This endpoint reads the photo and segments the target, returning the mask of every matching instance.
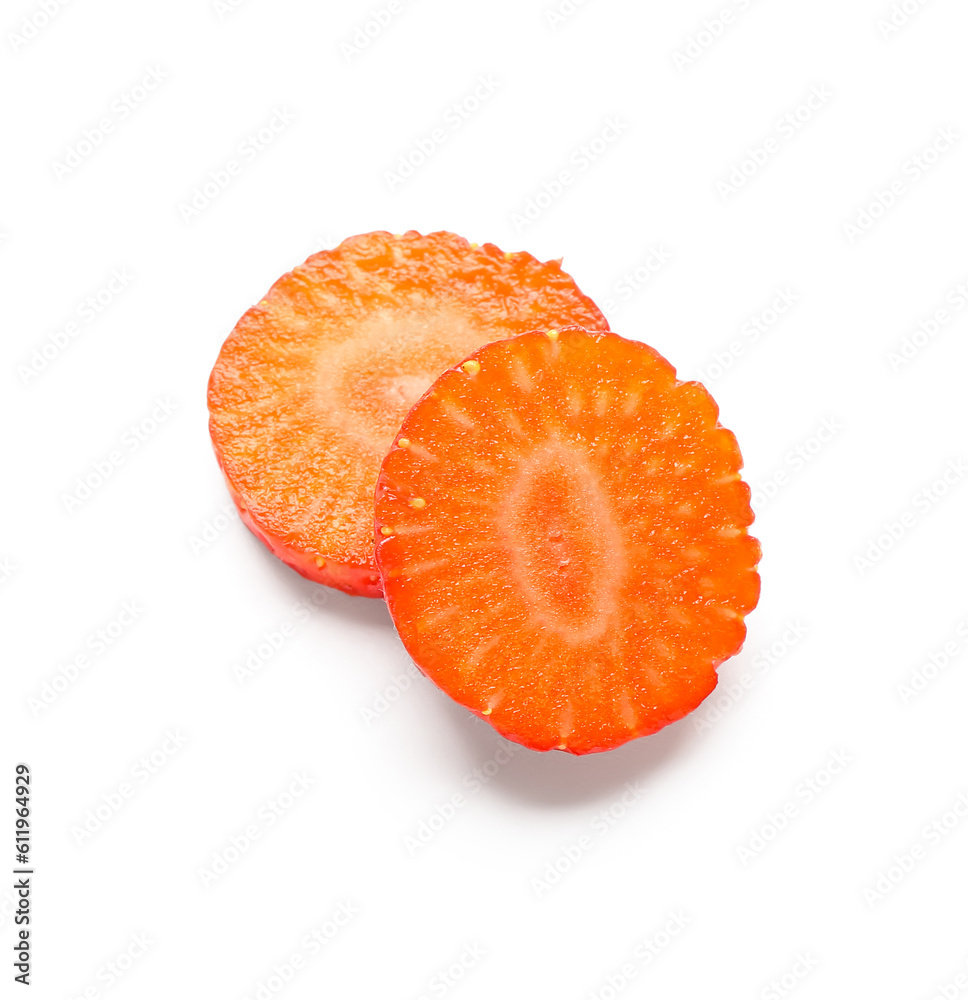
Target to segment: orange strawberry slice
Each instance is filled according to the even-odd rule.
[[[674,368],[652,348],[610,333],[571,328],[529,333],[483,347],[442,375],[408,414],[380,472],[376,494],[377,559],[390,612],[414,663],[453,698],[492,724],[503,736],[537,750],[558,749],[580,754],[606,750],[660,729],[694,709],[716,686],[718,665],[741,648],[745,635],[744,617],[758,602],[760,544],[746,532],[753,519],[749,487],[739,478],[742,460],[734,435],[718,423],[718,407],[700,383],[677,381]]]
[[[505,253],[489,243],[478,247],[451,233],[393,235],[380,232],[350,238],[335,249],[316,254],[277,281],[259,304],[248,310],[223,345],[209,382],[210,429],[217,456],[245,523],[280,558],[306,577],[356,595],[382,596],[373,548],[373,496],[379,467],[407,411],[441,372],[487,342],[558,322],[574,322],[607,330],[606,319],[560,267],[560,261],[541,263],[527,253]]]

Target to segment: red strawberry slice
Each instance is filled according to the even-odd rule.
[[[406,412],[442,371],[487,342],[550,324],[569,321],[607,330],[607,321],[555,261],[542,263],[527,253],[505,253],[489,243],[478,247],[450,233],[392,235],[380,232],[347,239],[337,249],[317,254],[276,282],[263,300],[244,315],[223,346],[209,382],[210,429],[216,453],[243,519],[277,556],[305,576],[353,594],[381,597],[372,541],[373,494],[380,464]]]
[[[674,368],[651,348],[609,333],[570,328],[529,333],[483,347],[442,375],[408,414],[380,472],[376,495],[377,561],[389,607],[400,636],[417,665],[449,695],[485,719],[508,738],[538,750],[558,749],[580,754],[606,750],[659,729],[694,709],[715,688],[717,666],[740,649],[745,636],[744,616],[758,603],[760,544],[746,532],[753,519],[748,486],[740,479],[741,457],[734,435],[718,424],[718,407],[701,384],[677,381]]]

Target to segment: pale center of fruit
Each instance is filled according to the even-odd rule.
[[[345,434],[382,457],[409,410],[437,377],[488,339],[465,312],[447,303],[417,304],[408,311],[399,306],[391,310],[374,311],[348,336],[336,342],[327,343],[319,356],[317,390],[320,395],[320,412]]]
[[[609,502],[586,455],[573,446],[554,441],[532,453],[506,502],[504,522],[514,575],[537,618],[571,642],[586,642],[606,631],[613,613],[615,591],[625,572],[624,548]]]

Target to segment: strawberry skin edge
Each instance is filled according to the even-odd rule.
[[[328,560],[322,568],[318,567],[314,556],[266,534],[245,506],[240,495],[222,468],[228,490],[244,524],[277,558],[305,578],[313,582],[337,589],[349,595],[378,599],[383,599],[382,581],[372,568],[341,564]],[[222,469],[221,457],[216,448],[216,456]],[[377,582],[372,582],[375,575]]]

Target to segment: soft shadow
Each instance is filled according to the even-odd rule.
[[[285,564],[255,537],[250,537],[250,543],[281,593],[290,595],[292,603],[308,600],[322,614],[365,628],[377,628],[394,631],[385,600],[350,595],[307,579]]]
[[[348,595],[342,592],[303,580],[305,588],[317,587],[327,592],[328,601],[321,607],[321,613],[366,628],[379,628],[391,633],[396,632],[386,604],[383,599],[379,599]],[[294,574],[300,580],[299,574]]]
[[[553,809],[614,799],[628,783],[643,781],[686,756],[693,733],[684,719],[650,736],[640,738],[614,750],[577,757],[561,751],[535,752],[500,737],[492,727],[447,697],[428,680],[426,684],[439,696],[436,709],[445,725],[453,726],[464,746],[469,768],[483,768],[504,745],[515,753],[486,783],[489,789],[537,808]],[[311,600],[321,614],[368,629],[395,631],[385,601],[348,595],[305,579],[273,555],[260,541],[253,537],[249,540],[282,593],[289,593],[293,602]]]
[[[554,808],[613,799],[620,794],[627,784],[646,780],[684,755],[690,734],[680,722],[667,727],[654,735],[640,738],[614,750],[577,757],[560,751],[541,753],[530,751],[522,753],[493,780],[497,790],[533,805]]]
[[[469,756],[479,768],[495,758],[495,754],[502,745],[512,749],[515,755],[491,777],[487,787],[498,793],[538,808],[553,809],[610,800],[620,795],[627,784],[643,781],[687,756],[693,735],[687,720],[681,720],[650,736],[640,738],[613,750],[581,756],[577,756],[560,751],[538,752],[526,749],[502,738],[488,724],[455,705],[459,712],[442,713],[460,732],[469,750]]]

